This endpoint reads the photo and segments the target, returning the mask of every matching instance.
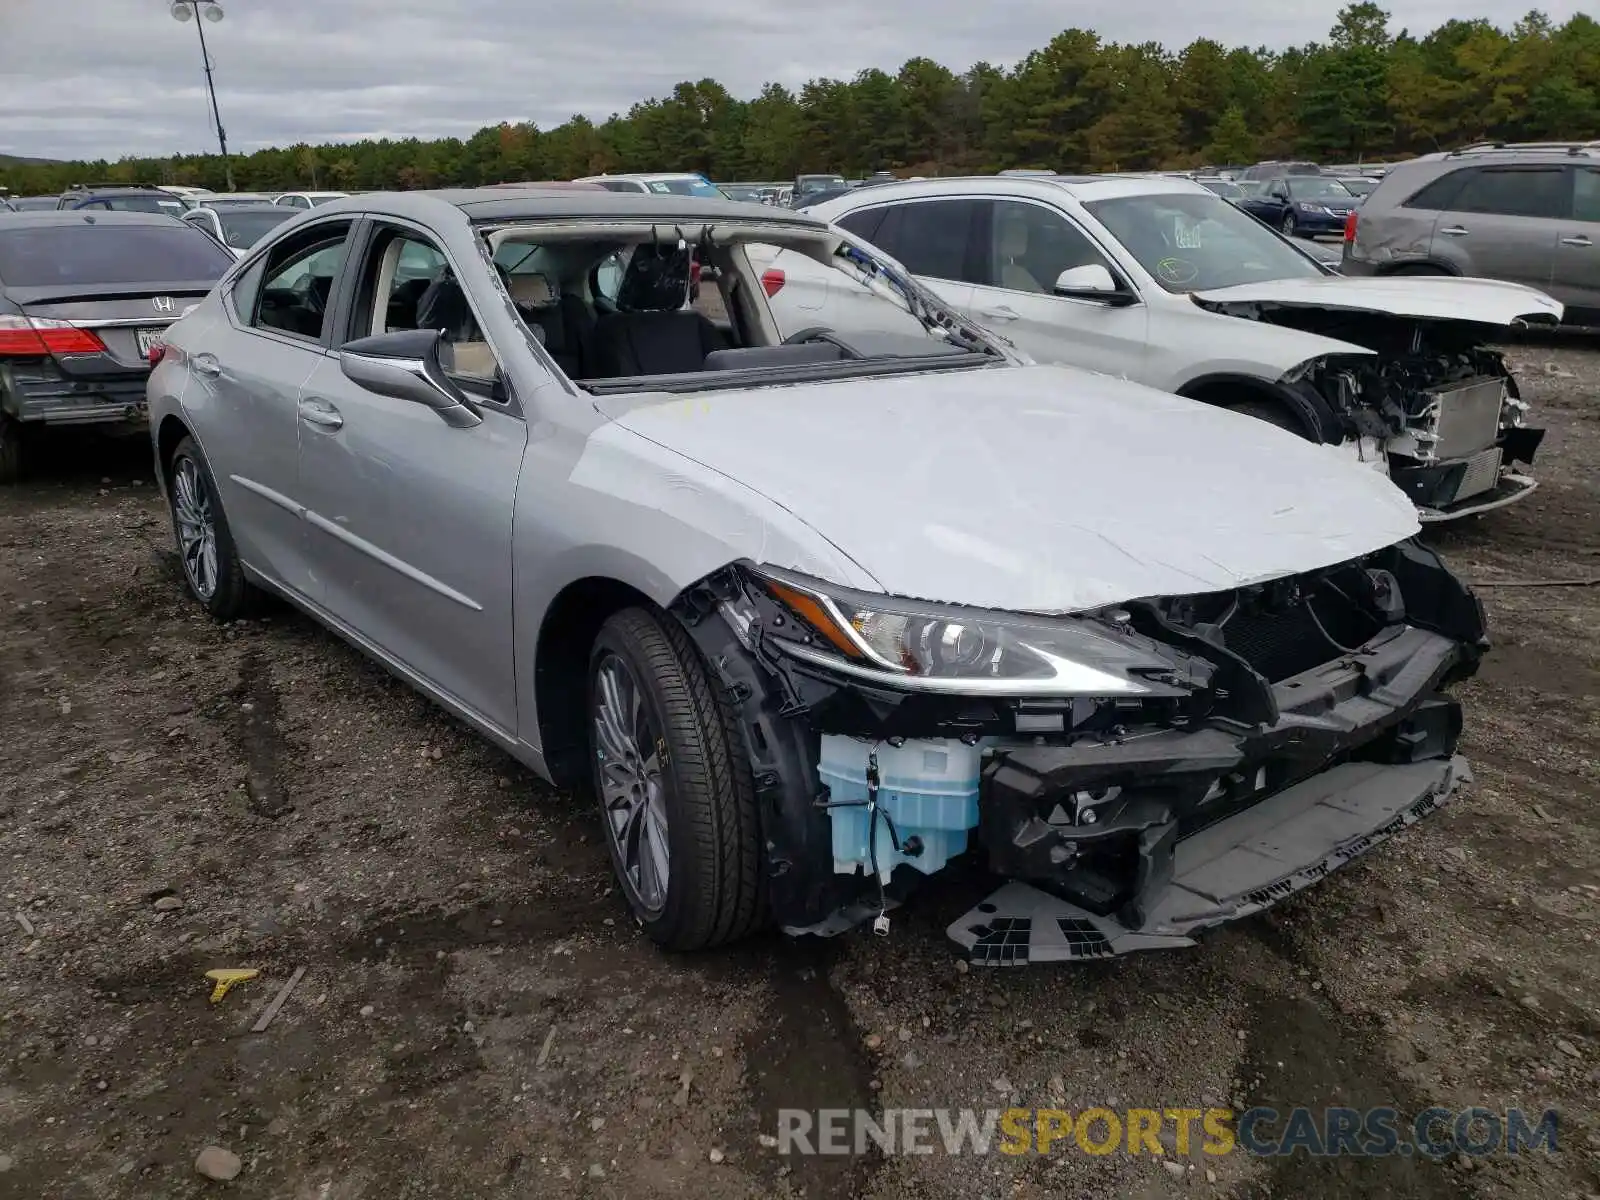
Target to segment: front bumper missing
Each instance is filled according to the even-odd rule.
[[[1023,883],[1010,882],[948,927],[948,935],[966,950],[975,966],[1019,966],[1034,962],[1072,961],[1108,957],[1140,950],[1191,946],[1203,929],[1258,913],[1319,880],[1446,804],[1458,783],[1471,781],[1465,759],[1456,757],[1400,764],[1346,763],[1323,772],[1178,842],[1172,854],[1172,878],[1145,899],[1145,919],[1134,928]]]
[[[1501,475],[1496,485],[1490,490],[1442,508],[1418,505],[1418,518],[1421,523],[1434,524],[1489,512],[1505,507],[1525,498],[1539,487],[1537,481],[1529,476],[1508,472]]]

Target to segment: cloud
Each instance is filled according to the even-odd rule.
[[[792,87],[821,75],[846,79],[867,66],[893,71],[909,57],[926,56],[960,71],[979,59],[1007,65],[1072,24],[1094,28],[1110,41],[1163,41],[1175,49],[1202,35],[1231,45],[1287,46],[1325,37],[1339,4],[1297,5],[1271,0],[1203,0],[1176,8],[1164,0],[1066,6],[1046,0],[1003,0],[999,5],[951,0],[879,0],[869,7],[831,0],[688,0],[671,6],[612,0],[545,6],[510,0],[224,0],[226,18],[204,27],[215,66],[219,103],[231,150],[376,137],[464,136],[498,121],[532,120],[547,128],[579,112],[600,120],[685,79],[715,78],[743,98],[773,80]],[[167,0],[0,0],[0,153],[69,158],[203,151],[213,139],[195,24],[171,20]],[[1393,6],[1391,28],[1424,32],[1453,17],[1483,16],[1505,27],[1521,16],[1529,0],[1480,1],[1466,10],[1447,0],[1410,0]],[[1545,6],[1557,23],[1578,11],[1578,0]]]

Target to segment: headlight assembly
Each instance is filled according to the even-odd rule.
[[[1169,681],[1176,663],[1145,648],[1140,638],[1097,629],[1087,621],[930,604],[844,589],[781,570],[762,568],[756,578],[798,623],[803,636],[775,638],[776,645],[795,658],[849,676],[907,690],[971,695],[1132,697],[1175,693]],[[1165,676],[1166,686],[1140,675]]]

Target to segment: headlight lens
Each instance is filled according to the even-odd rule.
[[[1100,631],[1083,621],[928,604],[843,589],[784,572],[762,570],[761,577],[767,588],[814,636],[809,645],[786,639],[782,648],[798,657],[854,675],[916,690],[1023,695],[1137,696],[1170,689],[1155,687],[1130,672],[1170,672],[1175,664],[1143,648],[1138,639]]]

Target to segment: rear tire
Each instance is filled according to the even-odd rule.
[[[698,652],[683,630],[651,610],[635,607],[617,613],[604,624],[591,651],[588,676],[588,718],[595,787],[613,863],[624,897],[647,934],[665,949],[690,952],[746,937],[766,923],[758,811],[748,761],[734,716],[718,695]],[[649,842],[666,846],[665,888],[661,895],[659,857],[648,860]],[[631,833],[633,805],[643,832]]]
[[[1230,410],[1265,422],[1307,439],[1311,440],[1301,420],[1282,404],[1263,399],[1253,399],[1227,406]]]
[[[0,414],[0,485],[10,485],[18,483],[21,479],[23,461],[21,427],[19,423]]]
[[[262,595],[245,577],[210,467],[195,441],[186,435],[176,445],[167,474],[169,504],[185,582],[191,594],[215,619],[227,622],[255,611]]]
[[[1418,264],[1407,266],[1402,266],[1388,273],[1393,276],[1446,276],[1450,273],[1436,266],[1424,264]]]

